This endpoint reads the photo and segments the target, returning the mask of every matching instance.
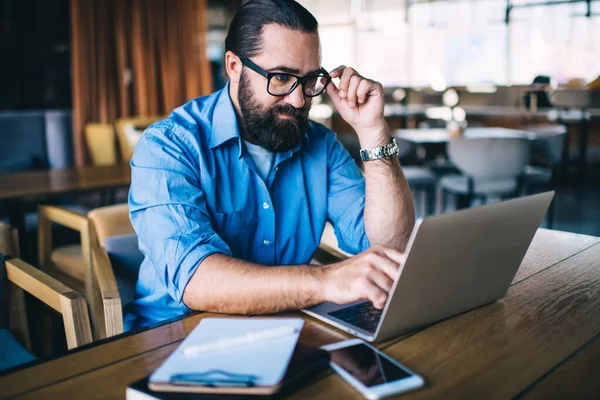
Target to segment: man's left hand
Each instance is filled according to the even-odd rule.
[[[332,83],[327,86],[327,92],[332,101],[335,108],[343,118],[356,132],[363,148],[370,148],[384,145],[390,143],[390,133],[383,116],[384,102],[383,88],[381,84],[372,80],[362,77],[356,70],[342,65],[329,72],[331,78],[340,78],[339,87]]]

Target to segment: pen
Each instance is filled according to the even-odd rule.
[[[269,339],[273,339],[299,332],[294,326],[287,326],[246,333],[242,335],[225,339],[219,339],[198,345],[186,347],[183,350],[184,355],[189,356],[194,356],[206,352],[239,346],[240,345],[253,343]]]

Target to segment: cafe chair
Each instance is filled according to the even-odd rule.
[[[102,323],[98,317],[102,337],[110,337],[124,332],[123,315],[123,308],[134,300],[135,288],[143,256],[139,249],[137,236],[130,222],[127,203],[103,207],[92,210],[88,215],[92,232],[90,247],[93,266],[95,271],[99,289],[96,301],[102,303]]]
[[[524,190],[526,194],[532,194],[537,192],[555,189],[556,185],[556,178],[558,167],[563,161],[564,149],[566,145],[567,129],[565,126],[556,124],[546,124],[542,125],[535,125],[523,126],[518,129],[525,131],[533,132],[542,137],[531,144],[531,163],[526,166],[523,177],[524,179]],[[547,228],[552,229],[554,217],[554,200],[550,206],[546,216],[547,220]]]
[[[133,154],[136,145],[145,129],[153,123],[167,117],[166,115],[153,115],[151,116],[143,116],[123,118],[116,120],[115,125],[120,150],[121,162],[129,162]]]
[[[98,280],[99,291],[98,295],[103,306],[103,337],[110,337],[124,332],[123,310],[130,302],[134,300],[135,288],[143,256],[139,249],[137,236],[130,223],[127,204],[118,205],[98,208],[90,212],[88,216],[93,234],[90,248],[93,266]],[[328,225],[321,244],[313,258],[312,264],[323,264],[340,261],[348,257],[348,254],[339,249],[332,226]]]
[[[93,218],[96,214],[94,209],[87,214],[73,211],[63,207],[50,205],[39,205],[38,210],[39,219],[38,236],[38,251],[40,268],[56,279],[84,294],[90,308],[92,324],[96,338],[105,337],[104,328],[104,316],[102,296],[98,295],[97,283],[107,272],[94,270],[92,263],[91,245],[98,243],[97,232],[99,232],[101,237],[118,235],[133,232],[128,215],[127,204],[108,206],[97,209],[120,210],[115,217],[112,212],[108,215],[106,223],[97,228],[98,224],[91,225],[89,215]],[[66,246],[53,247],[52,224],[58,224],[69,228],[78,232],[80,236],[80,243]],[[99,273],[104,275],[97,277]],[[110,297],[110,293],[106,296]]]
[[[0,222],[0,355],[0,371],[36,360],[35,356],[31,353],[30,337],[25,310],[24,291],[28,293],[62,315],[68,349],[73,349],[91,342],[92,337],[86,300],[82,295],[18,258],[18,237],[16,229],[12,228],[8,225]]]
[[[519,196],[523,183],[523,174],[530,157],[530,144],[528,139],[495,137],[491,138],[462,138],[449,141],[447,150],[450,161],[458,168],[462,175],[450,175],[443,177],[440,181],[440,187],[442,203],[442,212],[446,210],[446,195],[462,196],[463,203],[459,203],[457,208],[468,207],[473,199],[480,199],[485,203],[490,196],[497,197],[504,199]]]
[[[96,166],[113,165],[117,165],[117,160],[116,139],[113,126],[111,124],[95,123],[87,123],[84,130],[87,146],[92,160],[92,164]]]

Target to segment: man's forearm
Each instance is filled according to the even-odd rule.
[[[232,314],[266,314],[308,307],[325,301],[324,294],[324,279],[325,267],[302,265],[296,266],[268,267],[255,264],[220,254],[215,254],[206,258],[200,265],[186,287],[183,298],[184,303],[191,309],[205,311]]]
[[[397,156],[364,162],[364,168],[366,184],[366,201],[364,215],[365,229],[371,245],[379,244],[393,248],[404,252],[415,222],[413,201],[411,192],[403,173]],[[385,142],[380,145],[389,144],[389,133]]]

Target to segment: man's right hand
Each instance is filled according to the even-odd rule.
[[[366,251],[348,259],[327,267],[325,287],[325,296],[327,300],[339,304],[344,304],[363,299],[371,301],[376,308],[381,309],[385,306],[389,292],[396,278],[400,273],[405,261],[404,254],[393,249],[376,245]]]

